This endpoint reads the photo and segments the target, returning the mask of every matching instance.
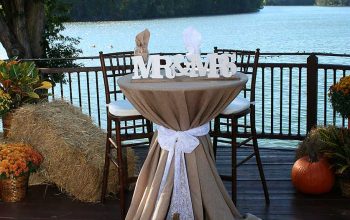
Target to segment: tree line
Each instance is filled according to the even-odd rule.
[[[57,0],[60,2],[71,5],[70,17],[74,21],[91,21],[114,20],[144,19],[186,16],[209,15],[219,14],[242,13],[258,11],[262,6],[264,0],[243,0],[245,1],[237,0]]]
[[[330,6],[350,6],[350,0],[264,0],[264,5],[311,5]]]
[[[316,0],[265,0],[264,3],[266,5],[314,5],[315,1]]]
[[[350,6],[350,0],[315,0],[315,4],[317,5],[328,6]]]

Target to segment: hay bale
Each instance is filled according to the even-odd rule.
[[[106,134],[99,128],[94,125],[89,117],[85,115],[77,108],[63,101],[55,101],[50,103],[43,103],[35,105],[28,105],[16,110],[11,126],[10,139],[13,141],[20,141],[30,144],[44,156],[44,161],[38,173],[32,176],[31,181],[32,184],[39,184],[45,182],[52,182],[68,194],[81,201],[92,202],[99,201],[101,190],[104,160]],[[111,166],[110,169],[108,192],[116,193],[117,189],[117,172],[115,166]],[[135,174],[135,159],[133,151],[128,151],[127,156],[129,174]]]

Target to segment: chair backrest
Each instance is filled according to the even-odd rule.
[[[251,103],[255,103],[255,90],[256,84],[257,70],[259,62],[260,50],[258,49],[255,51],[236,50],[232,49],[220,49],[216,47],[214,47],[214,53],[222,54],[225,53],[236,53],[236,59],[234,62],[236,63],[238,71],[248,75],[251,75],[250,79],[250,83],[244,87],[242,91],[243,91],[244,96],[246,99],[248,92],[250,97],[249,98]]]
[[[101,66],[102,71],[103,75],[105,90],[106,100],[106,104],[109,104],[113,100],[117,100],[118,94],[122,94],[121,90],[117,84],[117,78],[125,75],[133,73],[133,65],[131,57],[135,55],[133,51],[124,51],[126,52],[109,53],[105,54],[102,52],[99,54]]]

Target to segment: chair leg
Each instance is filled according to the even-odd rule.
[[[213,139],[213,144],[214,158],[216,161],[217,149],[218,136],[220,133],[220,118],[218,117],[217,116],[214,120],[214,124]]]
[[[147,131],[149,134],[153,133],[153,127],[152,122],[146,119],[146,123]],[[150,135],[149,139],[148,137],[149,141],[149,147],[151,144],[152,140],[152,136]]]
[[[126,215],[126,197],[125,193],[126,189],[126,181],[125,183],[127,173],[125,172],[123,160],[123,151],[121,142],[120,125],[120,121],[116,121],[116,137],[117,151],[117,155],[118,171],[119,189],[120,209],[121,219],[125,219]]]
[[[110,144],[109,138],[111,138],[112,129],[111,126],[111,120],[109,119],[107,119],[107,135],[105,153],[105,160],[103,174],[102,186],[101,199],[101,203],[104,203],[107,189],[108,179],[110,163],[110,159],[109,156],[111,149],[111,142]]]
[[[235,205],[236,205],[237,201],[237,165],[236,167],[237,159],[237,122],[237,118],[233,117],[230,119],[232,120],[231,125],[231,145],[232,153],[231,158],[232,164],[231,162],[232,176],[232,181],[231,179],[232,185],[232,200]]]
[[[253,144],[254,152],[258,168],[260,177],[262,184],[264,192],[265,200],[266,204],[270,204],[269,194],[265,177],[261,160],[258,146],[256,130],[255,123],[255,118],[253,113],[251,116],[251,130],[253,138]]]

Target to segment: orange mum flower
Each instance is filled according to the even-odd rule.
[[[350,76],[346,76],[341,78],[339,82],[333,85],[329,88],[329,93],[328,95],[333,107],[336,112],[340,113],[340,115],[346,118],[350,118]]]
[[[17,177],[25,174],[29,172],[35,172],[38,168],[43,160],[43,156],[31,147],[31,146],[21,143],[15,144],[0,144],[0,178],[8,178],[11,176]]]

